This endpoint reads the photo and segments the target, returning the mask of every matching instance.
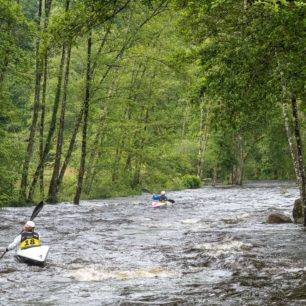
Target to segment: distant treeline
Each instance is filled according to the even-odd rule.
[[[303,1],[243,0],[184,0],[108,0],[0,0],[0,101],[1,105],[0,124],[0,206],[22,205],[43,200],[52,203],[66,200],[78,204],[80,199],[130,195],[139,193],[145,187],[154,191],[200,187],[204,182],[232,184],[243,184],[244,179],[296,179],[306,204],[306,189],[303,145],[306,129],[304,122],[306,116],[305,99],[305,18],[306,6]]]

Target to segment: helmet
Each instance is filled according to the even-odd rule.
[[[165,195],[167,193],[165,191],[161,191],[161,195]]]
[[[32,221],[27,221],[25,225],[25,227],[29,227],[34,228],[35,227],[35,223]]]

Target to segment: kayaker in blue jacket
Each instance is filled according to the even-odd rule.
[[[160,201],[160,195],[156,194],[153,194],[152,199],[154,201]]]
[[[35,223],[32,221],[27,221],[23,228],[23,230],[14,240],[6,249],[6,252],[17,248],[21,249],[25,249],[38,246],[40,245],[40,234],[34,231],[35,227]]]

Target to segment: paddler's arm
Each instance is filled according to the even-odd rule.
[[[9,251],[14,249],[20,244],[21,240],[21,235],[18,235],[11,244],[7,247],[6,251]]]

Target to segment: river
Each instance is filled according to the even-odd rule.
[[[302,225],[290,224],[266,224],[266,218],[271,211],[280,211],[291,216],[293,202],[298,196],[298,191],[294,184],[287,182],[261,182],[248,184],[242,187],[206,187],[199,189],[171,192],[167,195],[176,201],[176,205],[163,209],[151,209],[150,195],[102,200],[82,201],[79,206],[67,203],[56,205],[46,205],[36,218],[36,230],[40,232],[43,243],[51,246],[47,265],[43,268],[16,263],[12,252],[6,254],[0,262],[0,305],[57,305],[122,305],[222,305],[226,306],[249,305],[306,305],[306,234]],[[20,230],[21,226],[32,213],[33,208],[5,208],[0,211],[0,251],[4,250]]]

